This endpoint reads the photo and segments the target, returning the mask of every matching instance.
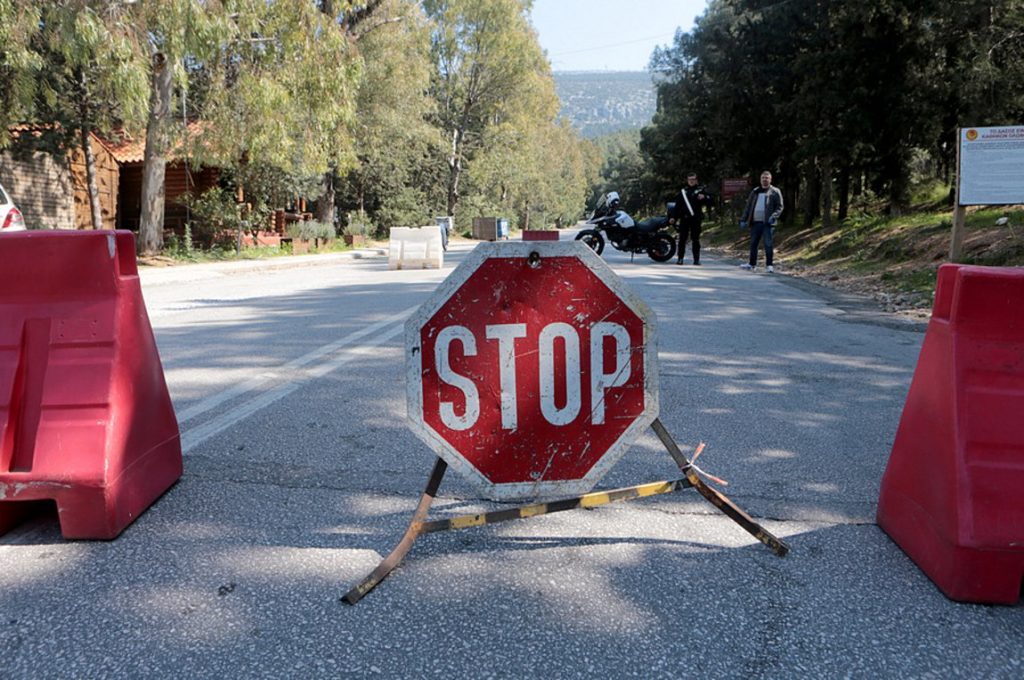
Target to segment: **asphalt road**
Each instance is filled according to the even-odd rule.
[[[55,516],[40,515],[0,538],[0,678],[44,678],[585,677],[968,677],[1024,677],[1024,608],[968,605],[949,602],[873,522],[879,486],[923,337],[922,328],[782,275],[752,274],[710,254],[702,267],[664,265],[607,252],[605,257],[659,318],[661,419],[686,453],[705,440],[702,467],[729,481],[728,495],[792,546],[786,558],[775,556],[691,490],[650,499],[423,537],[397,572],[353,608],[338,598],[377,565],[403,534],[431,468],[433,454],[406,429],[402,323],[467,252],[457,245],[442,271],[387,271],[385,258],[301,258],[260,265],[206,265],[142,271],[144,292],[182,432],[185,472],[182,479],[118,538],[110,542],[64,541]],[[612,488],[678,476],[656,437],[645,434],[598,486]],[[470,485],[449,473],[432,512],[438,517],[496,507],[476,500]]]

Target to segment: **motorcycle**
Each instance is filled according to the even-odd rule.
[[[613,247],[620,251],[632,253],[645,253],[655,262],[668,262],[676,252],[676,240],[667,229],[669,222],[667,217],[654,217],[637,223],[624,211],[620,209],[620,199],[618,193],[613,191],[602,196],[592,215],[585,223],[586,227],[576,236],[576,240],[582,241],[600,256],[605,248],[605,235]]]

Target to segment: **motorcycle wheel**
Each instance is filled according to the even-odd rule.
[[[676,251],[676,244],[675,239],[668,235],[663,233],[654,235],[651,245],[646,250],[649,257],[656,262],[665,262],[671,260]]]
[[[591,229],[580,231],[575,240],[582,241],[598,255],[602,254],[605,243],[603,238],[599,231]],[[674,252],[674,244],[673,249]]]

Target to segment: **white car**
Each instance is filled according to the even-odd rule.
[[[0,233],[4,233],[18,231],[22,231],[26,229],[25,223],[22,215],[20,211],[14,204],[2,186],[0,186]]]

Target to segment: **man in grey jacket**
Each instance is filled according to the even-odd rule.
[[[773,234],[775,225],[783,210],[783,199],[781,191],[771,184],[772,176],[766,169],[760,176],[760,187],[755,188],[749,196],[740,220],[740,228],[751,228],[751,242],[749,262],[740,266],[744,269],[751,270],[756,268],[759,243],[763,237],[767,272],[773,274]]]

